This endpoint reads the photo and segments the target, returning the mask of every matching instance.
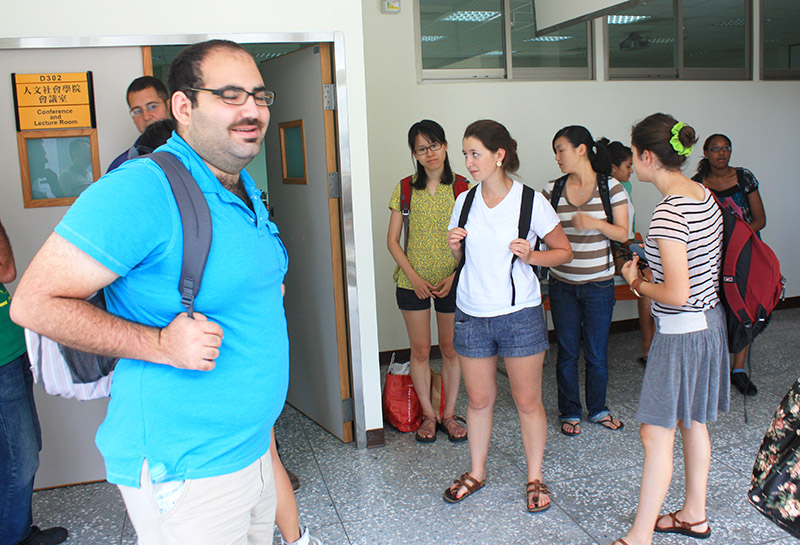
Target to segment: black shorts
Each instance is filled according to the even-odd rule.
[[[418,298],[414,290],[396,287],[396,297],[399,310],[411,311],[426,310],[430,309],[431,305],[431,297],[423,299]],[[455,313],[455,287],[454,285],[446,298],[433,298],[435,311],[441,313]]]

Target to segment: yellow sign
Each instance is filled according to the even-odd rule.
[[[75,128],[93,128],[93,93],[91,72],[79,73],[17,74],[12,74],[17,112],[18,130],[33,130]]]

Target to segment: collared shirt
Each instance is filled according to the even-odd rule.
[[[152,467],[163,463],[169,480],[195,479],[232,473],[249,465],[269,450],[270,430],[284,405],[288,384],[288,340],[281,287],[288,265],[286,253],[250,176],[242,170],[241,177],[253,208],[223,187],[192,148],[177,133],[159,150],[173,152],[187,167],[206,197],[212,217],[213,240],[195,309],[223,328],[224,336],[215,368],[208,372],[184,370],[143,361],[122,359],[115,370],[107,415],[97,434],[97,444],[105,459],[108,481],[137,488],[143,459]],[[182,229],[177,207],[164,172],[149,158],[130,160],[83,192],[56,228],[56,232],[121,277],[105,288],[108,311],[131,321],[164,328],[182,311],[178,286],[182,260]]]

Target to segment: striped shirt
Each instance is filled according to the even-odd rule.
[[[573,260],[563,265],[550,269],[550,273],[559,280],[572,284],[580,284],[607,280],[613,277],[615,268],[611,253],[609,239],[598,230],[590,230],[580,231],[573,227],[572,218],[578,211],[594,218],[606,221],[606,216],[598,188],[595,183],[591,199],[581,206],[576,206],[568,201],[566,186],[555,209],[573,250]],[[627,207],[628,200],[626,191],[618,181],[609,177],[608,181],[610,201],[612,206],[612,211]],[[550,181],[542,193],[549,201],[556,181]]]
[[[660,316],[685,312],[700,312],[713,308],[719,301],[718,293],[719,277],[722,255],[723,226],[721,213],[708,189],[704,188],[705,199],[701,201],[678,195],[668,195],[655,208],[645,245],[646,255],[656,283],[663,283],[664,277],[662,262],[656,239],[673,240],[686,245],[689,273],[690,293],[686,304],[681,307],[669,305],[653,301],[651,311],[654,316]]]

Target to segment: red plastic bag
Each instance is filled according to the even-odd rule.
[[[387,374],[383,392],[382,400],[384,419],[399,431],[404,432],[416,431],[420,426],[422,419],[422,409],[410,375],[403,375]]]

